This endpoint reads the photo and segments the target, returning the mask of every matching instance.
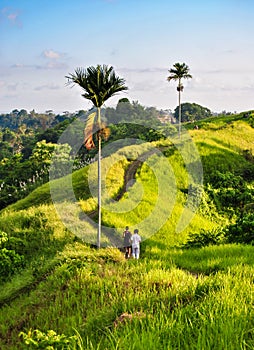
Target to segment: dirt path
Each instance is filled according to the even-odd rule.
[[[154,154],[161,152],[157,149],[152,150],[144,153],[137,159],[132,162],[128,167],[124,175],[124,182],[123,186],[120,190],[116,197],[114,199],[115,201],[119,201],[128,190],[129,188],[135,184],[135,177],[138,170],[147,159]],[[107,230],[103,230],[103,235],[104,233],[112,244],[113,245],[119,247],[122,245],[122,238],[117,235],[118,236],[113,236],[112,234],[112,230],[108,230],[111,232],[107,234]],[[85,214],[91,219],[96,219],[98,216],[98,209],[97,209]]]
[[[132,162],[128,167],[125,173],[124,178],[124,182],[123,186],[120,190],[116,197],[115,196],[114,200],[119,201],[131,186],[133,186],[135,182],[135,176],[138,170],[142,165],[150,156],[160,152],[156,149],[153,149],[153,150],[146,152],[143,154],[137,159]],[[96,209],[86,214],[92,219],[95,218],[98,213],[98,209]]]

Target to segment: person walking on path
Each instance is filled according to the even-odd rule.
[[[135,228],[134,233],[131,237],[132,245],[132,254],[133,258],[138,259],[139,259],[140,251],[140,246],[141,238],[139,234],[137,233],[139,232],[137,228],[136,230]]]
[[[126,226],[125,231],[123,233],[124,243],[125,253],[125,257],[126,259],[130,258],[131,254],[131,239],[132,235],[130,231],[129,232],[129,228],[130,227]]]

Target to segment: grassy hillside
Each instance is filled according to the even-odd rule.
[[[96,215],[91,223],[85,216],[95,210],[96,163],[73,174],[40,187],[24,199],[10,206],[0,214],[0,246],[5,249],[3,257],[12,259],[8,267],[0,265],[0,272],[4,271],[0,291],[0,349],[46,349],[48,345],[53,349],[207,349],[254,349],[253,330],[253,263],[254,249],[252,245],[231,244],[185,249],[182,245],[192,233],[212,232],[236,220],[238,202],[229,203],[229,208],[223,208],[223,200],[233,190],[229,185],[221,195],[213,183],[220,174],[230,174],[229,179],[242,179],[241,185],[249,195],[254,187],[253,170],[254,130],[249,123],[240,116],[220,119],[213,119],[200,123],[198,130],[189,129],[189,133],[199,152],[204,172],[204,184],[198,210],[195,207],[195,196],[190,197],[189,186],[197,184],[194,174],[188,174],[198,160],[190,156],[186,165],[183,149],[167,141],[127,147],[109,157],[103,158],[103,229],[102,244],[105,248],[98,250],[91,247],[96,241]],[[143,240],[140,261],[125,260],[121,251],[112,246],[115,238],[120,238],[125,225],[139,227]],[[136,174],[136,180],[120,200],[116,199],[124,185],[124,176],[133,160],[148,154]],[[184,214],[188,219],[180,232],[177,228]]]

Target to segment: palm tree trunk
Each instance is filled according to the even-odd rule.
[[[99,134],[98,141],[98,223],[97,242],[97,246],[98,250],[100,248],[101,232],[101,136],[99,131],[98,136]],[[98,125],[100,126],[101,121],[100,108],[100,107],[97,108],[98,118]]]
[[[178,135],[180,139],[181,137],[181,82],[179,78],[179,89],[178,87],[179,93],[179,97],[178,95],[179,99],[179,120],[178,131]]]

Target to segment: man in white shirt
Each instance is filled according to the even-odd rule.
[[[133,258],[139,259],[140,250],[140,246],[141,238],[139,234],[137,233],[139,232],[137,228],[136,230],[135,228],[134,233],[131,237],[132,245],[132,254]]]

